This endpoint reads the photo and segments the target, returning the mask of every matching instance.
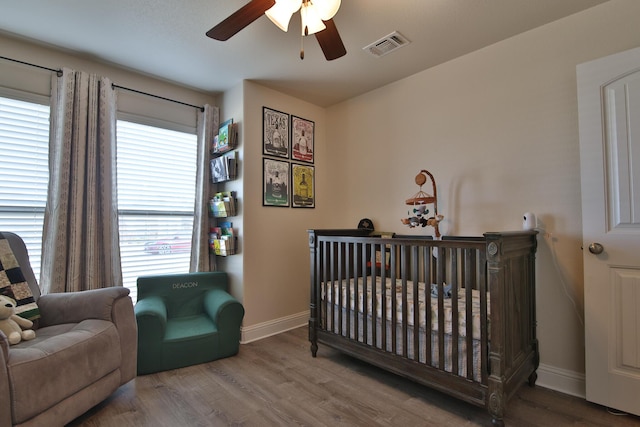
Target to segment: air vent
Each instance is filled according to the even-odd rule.
[[[386,55],[400,48],[405,46],[411,42],[405,37],[395,30],[394,32],[375,42],[363,48],[363,50],[367,51],[372,55],[377,57],[381,57]]]

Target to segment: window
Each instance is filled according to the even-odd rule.
[[[136,296],[136,280],[138,276],[148,274],[188,272],[189,266],[195,192],[196,154],[197,138],[194,130],[170,130],[162,127],[139,124],[132,121],[119,120],[117,124],[117,175],[120,237],[124,286],[131,288],[134,301]],[[50,114],[49,98],[4,90],[0,96],[0,231],[11,231],[21,236],[27,245],[31,264],[37,279],[40,275],[42,232],[49,177],[48,164],[49,125]]]
[[[196,155],[197,138],[194,130],[169,130],[162,127],[139,124],[132,121],[119,120],[117,126],[117,174],[120,240],[124,286],[130,288],[135,302],[137,277],[144,274],[181,273],[189,271],[195,195]],[[48,98],[4,90],[0,95],[0,194],[0,231],[13,231],[22,237],[29,251],[29,258],[36,277],[40,277],[42,242],[42,230],[49,178],[49,124],[50,110]]]
[[[135,302],[136,296],[136,281],[138,276],[152,274],[185,273],[189,271],[191,241],[194,213],[197,142],[195,130],[191,132],[179,131],[122,120],[117,121],[117,181],[121,258],[124,286],[130,288]]]
[[[0,230],[13,232],[21,236],[25,243],[29,252],[29,258],[36,277],[39,278],[41,262],[41,249],[43,222],[47,196],[48,180],[48,151],[50,110],[48,98],[16,93],[14,98],[0,97]]]

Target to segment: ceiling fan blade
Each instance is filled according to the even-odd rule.
[[[216,40],[225,41],[243,29],[261,16],[270,8],[275,4],[275,0],[252,0],[227,18],[215,26],[206,33],[207,36]]]
[[[326,29],[319,32],[315,33],[316,38],[325,56],[328,61],[342,57],[346,54],[346,50],[333,19],[327,21],[323,21],[326,26]]]

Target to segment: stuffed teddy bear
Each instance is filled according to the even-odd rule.
[[[33,324],[32,320],[25,319],[15,314],[16,301],[3,295],[0,295],[0,330],[7,336],[8,340],[11,345],[17,344],[23,340],[27,341],[35,338],[36,334],[31,328]]]

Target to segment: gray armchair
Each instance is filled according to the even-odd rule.
[[[27,250],[21,238],[13,233],[1,232],[3,236],[7,239],[34,296],[41,314],[36,331],[36,339],[10,346],[5,335],[0,331],[0,427],[11,426],[61,426],[71,421],[109,396],[120,386],[136,377],[137,345],[137,327],[128,288],[116,287],[71,293],[41,295],[28,259]]]

